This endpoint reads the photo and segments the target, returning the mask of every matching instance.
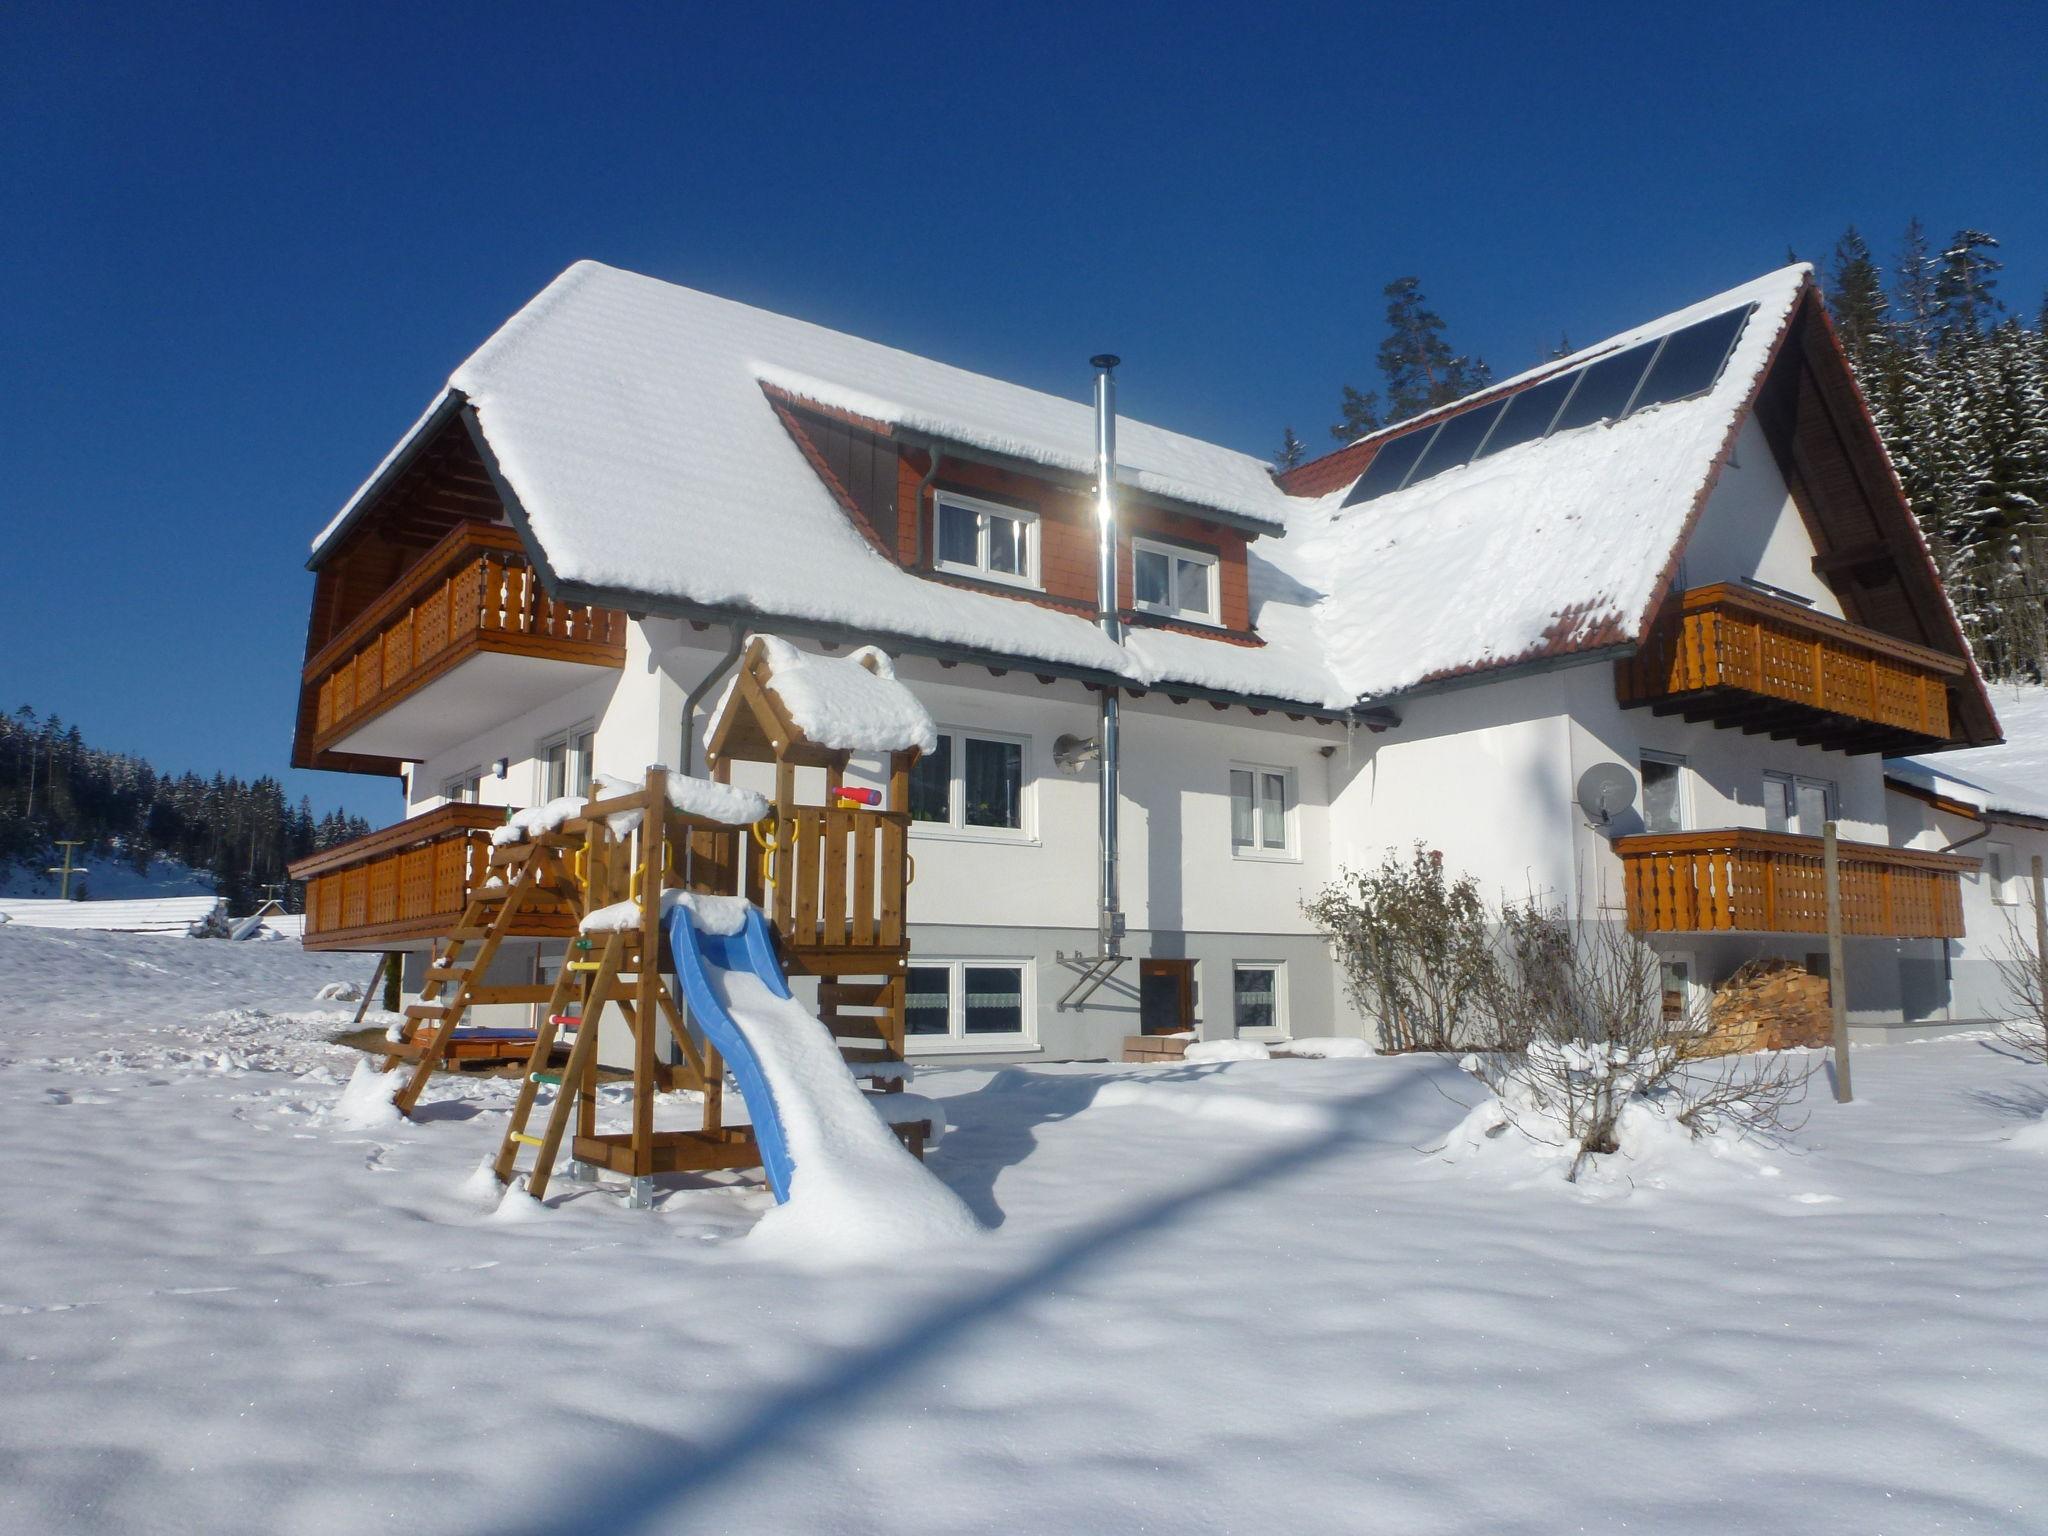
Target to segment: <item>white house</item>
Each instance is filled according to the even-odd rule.
[[[1926,1017],[1961,938],[1968,859],[1899,829],[1883,758],[1998,742],[1999,724],[1804,267],[1786,268],[1276,476],[1257,459],[1127,418],[1116,423],[1116,634],[1099,622],[1092,408],[671,284],[583,262],[558,277],[473,354],[312,547],[316,582],[294,761],[403,776],[409,821],[308,861],[310,945],[421,953],[460,909],[476,837],[504,813],[652,763],[701,770],[705,726],[746,633],[770,631],[811,647],[881,646],[943,731],[913,782],[909,1049],[925,1056],[1101,1058],[1140,1028],[1261,1037],[1365,1030],[1301,904],[1343,869],[1421,841],[1495,890],[1629,923],[1666,954],[1673,994],[1712,984],[1760,953],[1818,962],[1819,826],[1843,826],[1851,1009],[1872,1030]],[[1094,992],[1066,1001],[1100,944],[1097,716],[1108,691],[1121,705],[1118,816],[1124,963]],[[542,931],[501,963],[543,974],[560,936]],[[1629,790],[1588,811],[1581,789],[1605,776]]]

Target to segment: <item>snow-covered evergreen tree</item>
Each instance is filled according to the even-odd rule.
[[[1305,446],[1294,432],[1290,424],[1284,427],[1281,443],[1272,464],[1276,471],[1281,472],[1294,468],[1304,461],[1307,451]]]
[[[1331,436],[1348,444],[1378,429],[1381,424],[1378,407],[1378,395],[1373,392],[1361,392],[1347,384],[1342,389],[1339,420],[1331,427]]]
[[[1445,338],[1443,319],[1429,308],[1416,276],[1398,278],[1386,286],[1388,332],[1378,352],[1378,362],[1387,385],[1387,402],[1391,419],[1399,420],[1449,402],[1483,387],[1492,380],[1490,369],[1479,359],[1455,353]]]

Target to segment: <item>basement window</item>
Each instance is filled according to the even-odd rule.
[[[1218,556],[1212,552],[1136,538],[1132,540],[1134,606],[1138,610],[1211,625],[1219,621],[1218,594]]]
[[[1237,962],[1233,968],[1233,1011],[1235,1034],[1256,1039],[1272,1039],[1284,1036],[1283,989],[1284,970],[1281,962]]]
[[[934,497],[934,562],[936,569],[1013,585],[1035,587],[1039,585],[1038,518],[1034,512],[965,496],[943,490]]]
[[[1000,1049],[1033,1043],[1034,1034],[1029,996],[1029,966],[1015,960],[968,959],[912,962],[907,971],[905,1027],[910,1050]]]

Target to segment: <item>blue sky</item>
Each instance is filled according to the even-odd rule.
[[[1286,422],[1321,449],[1342,381],[1371,387],[1384,282],[1414,272],[1461,345],[1512,371],[1565,332],[1581,344],[1779,265],[1788,247],[1818,260],[1853,220],[1886,257],[1913,213],[1935,234],[1975,224],[2006,242],[2005,297],[2031,314],[2048,278],[2048,8],[1989,4],[1950,14],[1922,6],[1611,6],[935,8],[736,6],[55,6],[15,0],[0,19],[0,708],[29,703],[172,769],[283,771],[304,637],[306,543],[473,345],[563,266],[588,255],[1050,389],[1084,396],[1091,352],[1120,351],[1125,411],[1265,455]],[[291,787],[385,820],[400,809],[389,780],[290,773]]]

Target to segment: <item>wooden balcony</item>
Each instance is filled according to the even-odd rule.
[[[462,915],[473,887],[488,877],[489,833],[507,820],[504,808],[452,803],[293,863],[291,877],[306,881],[306,948],[321,950],[375,950],[401,947],[448,934]],[[576,928],[574,914],[533,916],[514,931],[531,936],[568,936]]]
[[[613,610],[557,602],[546,595],[515,531],[498,524],[464,523],[451,530],[386,593],[309,658],[302,675],[302,716],[310,715],[309,767],[325,754],[419,760],[624,664],[625,619]],[[471,662],[460,681],[450,675]]]
[[[1638,933],[1745,932],[1824,935],[1827,927],[1822,839],[1741,828],[1737,830],[1636,835],[1617,839],[1612,845],[1623,862],[1629,928]],[[1844,933],[1851,936],[1898,938],[1960,938],[1964,932],[1960,878],[1980,862],[1963,856],[1845,842],[1838,847]]]
[[[1853,753],[1920,751],[1953,740],[1948,683],[1968,673],[1963,659],[1883,635],[1760,592],[1724,584],[1688,590],[1675,598],[1638,654],[1617,664],[1617,692],[1623,706],[1650,706],[1653,711]]]

